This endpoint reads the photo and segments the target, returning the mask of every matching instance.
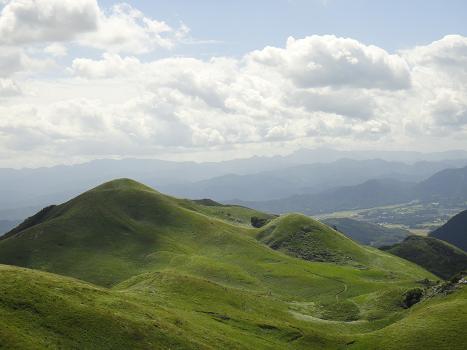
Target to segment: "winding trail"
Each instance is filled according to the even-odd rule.
[[[336,300],[336,302],[339,302],[339,295],[347,291],[348,289],[348,285],[340,280],[338,279],[326,276],[313,272],[311,272],[307,271],[307,272],[317,276],[323,278],[336,282],[342,284],[342,289],[335,294]]]

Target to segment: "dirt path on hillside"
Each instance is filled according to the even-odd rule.
[[[336,300],[336,302],[339,302],[339,295],[347,291],[348,289],[348,285],[340,280],[330,277],[318,274],[319,273],[309,272],[310,273],[319,277],[327,279],[338,283],[342,284],[342,289],[335,294]]]

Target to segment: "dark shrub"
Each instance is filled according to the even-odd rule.
[[[252,217],[251,218],[251,225],[256,228],[259,228],[264,226],[268,221],[267,219],[263,218],[259,218],[255,216],[254,216]]]
[[[402,306],[405,308],[409,308],[414,305],[420,301],[423,295],[423,290],[420,288],[414,288],[405,292],[403,296]]]

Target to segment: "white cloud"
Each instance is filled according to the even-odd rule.
[[[320,36],[314,35],[298,40],[289,37],[285,48],[268,47],[262,50],[255,51],[247,57],[253,62],[271,67],[271,69],[280,71],[285,77],[291,79],[299,88],[308,88],[328,86],[344,86],[365,88],[396,89],[404,89],[410,87],[410,73],[407,64],[404,59],[397,55],[391,55],[381,48],[374,46],[367,46],[353,39],[341,38],[330,35]]]
[[[127,57],[123,58],[116,54],[105,53],[101,60],[95,60],[83,58],[78,58],[73,60],[70,71],[74,74],[81,77],[94,79],[103,78],[113,78],[124,75],[129,75],[137,73],[137,70],[141,67],[141,63],[137,57]]]
[[[42,42],[71,40],[75,38],[78,34],[96,30],[98,22],[99,10],[96,0],[10,0],[3,8],[0,14],[0,44],[7,45],[12,45]]]
[[[32,57],[28,54],[23,49],[8,47],[0,47],[0,77],[8,77],[18,72],[27,71],[31,72],[43,70],[54,66],[54,62],[49,59],[40,59]]]
[[[4,79],[0,78],[0,99],[2,98],[20,95],[22,94],[22,91],[19,85],[14,81],[10,79]]]
[[[448,69],[453,67],[458,68],[461,66],[466,67],[467,61],[467,37],[459,35],[447,35],[441,39],[424,46],[418,46],[412,49],[401,51],[401,54],[412,64],[417,64],[425,66],[428,65],[435,65],[443,69]]]
[[[16,46],[20,45],[54,43],[47,47],[49,53],[58,56],[63,56],[66,52],[63,47],[57,46],[59,42],[76,42],[81,45],[111,52],[140,54],[159,49],[169,49],[185,38],[189,31],[188,27],[182,23],[177,30],[162,21],[158,21],[146,16],[140,11],[128,4],[123,3],[112,6],[109,11],[100,8],[96,0],[10,0],[4,6],[0,14],[0,45]]]
[[[67,49],[65,45],[58,43],[52,43],[44,48],[44,52],[51,55],[55,57],[63,57],[67,55]]]
[[[394,144],[430,147],[441,137],[447,147],[467,147],[467,93],[465,55],[466,37],[449,36],[431,44],[391,54],[380,48],[365,45],[354,40],[325,36],[314,36],[298,40],[289,40],[284,48],[267,48],[249,53],[239,58],[217,57],[206,60],[173,57],[149,61],[115,52],[123,50],[118,40],[113,52],[105,52],[100,59],[74,58],[68,70],[71,75],[59,81],[41,81],[40,87],[29,81],[18,81],[36,95],[22,97],[21,105],[10,102],[0,107],[0,153],[34,154],[37,159],[51,157],[58,159],[128,155],[136,156],[198,151],[207,152],[214,150],[257,150],[261,148],[324,144],[345,147],[369,145],[373,148],[391,148]],[[2,60],[0,53],[0,73],[20,70],[14,60]],[[140,24],[144,21],[144,16],[125,7],[122,13],[133,18]],[[158,23],[152,23],[152,32],[174,33]],[[127,45],[138,47],[137,40]],[[26,54],[17,50],[19,57]]]
[[[115,53],[126,53],[139,54],[149,52],[159,48],[170,49],[186,35],[189,29],[184,24],[178,29],[174,29],[164,22],[155,20],[147,17],[140,11],[127,4],[119,4],[113,6],[108,14],[101,11],[99,15],[98,25],[96,30],[82,36],[79,41],[83,46],[88,46]]]

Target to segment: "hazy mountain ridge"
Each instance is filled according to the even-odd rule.
[[[357,185],[371,179],[392,179],[402,181],[420,181],[450,166],[465,165],[467,161],[463,160],[436,162],[419,162],[412,164],[397,162],[390,162],[379,159],[362,160],[346,159],[341,159],[331,162],[300,165],[244,175],[230,174],[184,185],[177,184],[162,186],[163,190],[174,195],[192,198],[207,197],[226,201],[234,199],[239,200],[266,200],[277,199],[292,195],[316,193],[341,186]]]
[[[456,169],[445,169],[418,183],[403,182],[391,179],[373,179],[355,186],[344,186],[314,194],[303,194],[275,200],[258,202],[236,201],[231,202],[275,213],[281,213],[291,211],[298,211],[307,214],[316,214],[337,211],[368,208],[396,204],[418,200],[427,202],[436,201],[449,204],[464,205],[467,201],[467,167]]]
[[[48,168],[27,169],[0,169],[0,211],[19,209],[31,216],[34,209],[72,198],[87,189],[112,178],[130,177],[158,188],[169,194],[191,198],[211,198],[215,200],[229,200],[233,199],[250,200],[280,198],[299,193],[312,193],[341,185],[354,185],[375,177],[393,178],[406,181],[419,180],[445,168],[464,165],[467,161],[467,152],[457,151],[441,153],[393,152],[350,152],[325,149],[300,150],[286,156],[256,157],[218,162],[180,162],[149,159],[97,160],[82,164],[67,166],[62,165]],[[18,219],[22,217],[10,214],[1,214],[0,219]],[[409,164],[402,163],[396,159],[401,159]]]

